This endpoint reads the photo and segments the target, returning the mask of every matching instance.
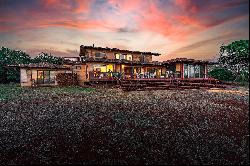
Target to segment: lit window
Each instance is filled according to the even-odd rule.
[[[116,59],[120,59],[120,55],[117,53],[116,52],[115,57]]]
[[[132,61],[132,55],[127,55],[126,58],[127,60]]]

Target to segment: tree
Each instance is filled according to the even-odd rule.
[[[217,79],[224,81],[234,81],[235,79],[235,77],[233,73],[231,73],[233,72],[225,68],[216,68],[214,69],[208,73],[209,75],[210,76]]]
[[[220,56],[218,60],[219,63],[223,65],[223,67],[225,67],[231,70],[235,73],[239,73],[242,70],[248,70],[249,66],[249,40],[238,40],[240,41],[235,41],[228,45],[220,47]]]
[[[249,40],[238,40],[240,41],[235,41],[228,45],[222,46],[220,48],[220,56],[218,60],[218,61],[222,66],[228,70],[232,71],[232,72],[235,76],[235,81],[245,81],[249,82]]]
[[[6,68],[7,65],[14,65],[23,64],[27,64],[31,62],[31,58],[29,55],[22,51],[18,50],[13,50],[8,48],[2,47],[1,46],[0,53],[0,81],[1,83],[14,82],[19,82],[20,78],[20,73],[19,69],[15,68]]]
[[[53,64],[62,65],[63,63],[63,59],[61,57],[57,57],[53,56],[50,54],[42,52],[43,53],[41,53],[33,59],[33,62],[36,63],[41,63],[45,62]]]

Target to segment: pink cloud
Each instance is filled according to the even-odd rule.
[[[108,3],[119,8],[119,10],[121,10],[123,12],[128,12],[132,10],[136,10],[135,11],[139,8],[141,7],[141,5],[146,1],[144,0],[121,0],[123,1],[119,0],[108,0]]]
[[[71,9],[70,1],[64,0],[44,0],[43,3],[46,8],[52,8],[67,10]]]
[[[140,29],[145,30],[149,30],[154,32],[159,33],[171,39],[176,40],[183,40],[189,33],[190,35],[190,29],[187,29],[189,30],[183,28],[183,24],[199,25],[197,20],[190,18],[187,16],[176,16],[172,13],[168,13],[158,8],[157,8],[156,4],[151,2],[148,6],[147,10],[141,12],[141,17],[137,18],[139,23]]]

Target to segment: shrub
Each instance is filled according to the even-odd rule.
[[[234,81],[236,77],[235,76],[230,70],[223,68],[217,68],[213,69],[213,70],[209,72],[209,76],[210,76],[217,79],[224,81]]]
[[[60,73],[56,75],[56,79],[59,86],[68,86],[77,85],[78,83],[77,78],[77,74],[73,73],[75,74],[71,73]]]
[[[248,85],[249,83],[249,71],[245,70],[246,71],[243,70],[241,71],[240,72],[237,76],[235,81],[240,83],[242,85]]]

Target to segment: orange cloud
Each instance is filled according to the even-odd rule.
[[[76,0],[77,4],[77,6],[74,11],[77,13],[83,13],[88,12],[90,7],[91,1],[89,0]]]

